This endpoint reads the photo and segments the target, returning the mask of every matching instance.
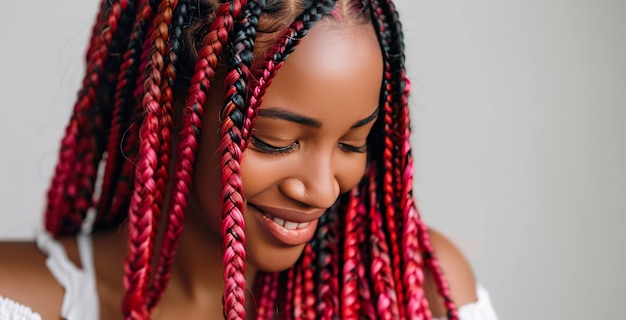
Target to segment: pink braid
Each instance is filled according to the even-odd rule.
[[[359,319],[377,319],[376,311],[372,303],[373,299],[372,298],[370,285],[369,283],[371,279],[367,276],[366,267],[366,262],[363,257],[369,248],[366,240],[369,236],[368,227],[370,221],[366,207],[364,202],[367,201],[367,197],[363,196],[359,201],[359,203],[356,209],[360,222],[360,224],[357,241],[359,250],[357,250],[355,254],[358,297],[359,304],[361,309]],[[360,194],[365,195],[369,188],[369,181],[365,181]]]
[[[296,286],[295,273],[297,272],[295,266],[288,270],[287,275],[287,282],[285,290],[284,311],[284,319],[292,319],[295,311],[294,303],[295,299],[294,295],[295,295]]]
[[[305,246],[302,258],[303,280],[303,292],[302,311],[305,319],[314,319],[316,314],[315,304],[316,302],[316,296],[315,289],[316,285],[315,280],[315,265],[316,253],[313,249],[313,247],[309,242]]]
[[[228,100],[221,112],[220,117],[222,122],[219,130],[221,141],[217,153],[221,155],[222,181],[222,189],[223,209],[222,222],[224,278],[225,282],[223,300],[225,318],[230,320],[239,319],[245,319],[245,287],[246,253],[245,248],[246,240],[243,213],[244,208],[243,189],[240,173],[240,164],[243,152],[242,135],[240,129],[243,124],[237,124],[244,119],[241,111],[232,100]],[[230,19],[237,20],[246,1],[235,1],[230,4]],[[227,96],[234,94],[233,90],[235,81],[237,81],[235,74],[231,73],[226,76],[225,84],[227,88]]]
[[[144,86],[145,93],[143,101],[143,106],[145,115],[139,132],[141,141],[139,154],[140,158],[137,165],[135,177],[134,191],[131,200],[129,216],[129,238],[130,248],[125,265],[126,274],[124,283],[126,290],[123,305],[123,313],[127,319],[140,318],[146,318],[149,314],[145,301],[150,278],[150,264],[153,248],[153,238],[156,227],[155,220],[159,210],[158,205],[155,201],[158,186],[155,181],[155,171],[158,165],[159,141],[158,133],[160,129],[158,115],[159,111],[160,89],[156,83],[160,83],[160,73],[157,69],[159,61],[150,60],[146,66],[145,73],[147,75]],[[158,32],[153,31],[150,42],[155,43],[155,38],[159,37]]]
[[[458,320],[459,318],[456,307],[451,297],[451,296],[448,284],[438,262],[435,258],[434,254],[434,250],[428,234],[427,226],[420,220],[418,224],[418,228],[419,232],[418,235],[423,248],[423,252],[425,264],[431,269],[434,275],[434,280],[437,285],[439,293],[444,299],[444,304],[447,310],[448,315],[447,316],[449,320]]]
[[[159,7],[159,14],[155,20],[150,37],[151,48],[149,58],[145,67],[144,97],[142,103],[145,115],[140,131],[141,142],[140,153],[143,157],[139,159],[136,173],[135,190],[131,200],[129,219],[130,250],[126,260],[126,269],[125,286],[127,290],[122,307],[126,318],[143,317],[149,314],[149,303],[148,290],[151,270],[150,266],[154,252],[154,246],[163,197],[166,187],[165,180],[168,176],[169,160],[170,131],[172,112],[171,104],[173,100],[171,90],[165,92],[166,96],[162,97],[161,84],[168,86],[168,79],[162,80],[162,74],[165,69],[164,59],[167,49],[168,37],[168,26],[171,21],[171,4],[169,0],[164,0]]]
[[[304,269],[303,271],[301,260],[292,268],[295,270],[295,274],[293,300],[286,302],[293,304],[293,313],[288,314],[289,317],[295,319],[303,319],[305,316],[303,308],[304,303],[303,294],[304,290],[303,285],[303,277]]]
[[[267,318],[265,319],[270,319],[274,317],[274,313],[277,313],[277,308],[276,306],[278,305],[277,300],[279,292],[279,288],[280,274],[278,273],[273,273],[272,276],[270,284],[270,290],[269,301],[267,305],[268,309],[267,310]]]
[[[178,159],[174,173],[173,184],[168,212],[168,226],[163,242],[161,256],[158,269],[159,279],[154,286],[150,307],[154,306],[165,287],[165,283],[168,279],[175,252],[178,245],[183,227],[184,214],[187,208],[187,199],[190,189],[192,173],[195,161],[207,93],[215,76],[215,72],[224,43],[226,43],[229,31],[232,26],[232,19],[229,13],[229,4],[222,4],[216,12],[217,16],[212,22],[209,28],[209,33],[202,39],[202,47],[199,51],[194,73],[191,82],[184,112],[185,116],[180,141],[178,147]]]
[[[423,288],[424,284],[423,262],[420,252],[419,228],[420,220],[419,215],[412,196],[402,197],[400,202],[404,222],[402,236],[402,246],[404,266],[403,265],[404,275],[403,281],[406,285],[406,311],[408,315],[413,315],[424,314],[427,319],[431,317],[430,311]],[[401,121],[404,132],[399,138],[402,140],[401,145],[400,168],[402,168],[401,178],[402,184],[401,194],[408,195],[412,195],[413,177],[414,170],[410,144],[410,130],[408,124],[409,115],[408,106],[408,98],[410,91],[410,84],[406,78],[404,79],[404,89],[400,103],[403,121]]]
[[[401,241],[398,237],[398,233],[401,233],[403,227],[402,224],[401,212],[396,211],[401,208],[395,207],[407,197],[401,193],[405,181],[399,180],[400,172],[399,159],[397,153],[397,141],[393,141],[397,134],[397,106],[394,99],[393,92],[393,82],[392,67],[389,61],[390,57],[389,48],[388,29],[389,23],[384,15],[383,10],[378,3],[374,1],[373,4],[374,8],[373,12],[379,27],[379,37],[381,40],[385,58],[385,63],[382,93],[385,129],[385,147],[383,153],[383,167],[384,165],[383,177],[384,200],[385,206],[387,228],[389,235],[389,243],[391,247],[391,254],[393,261],[393,274],[396,284],[396,291],[398,295],[398,304],[401,306],[407,305],[404,294],[404,286],[401,266],[403,265],[399,245]],[[405,318],[405,308],[399,308],[400,318]]]
[[[261,290],[257,290],[257,301],[258,301],[256,317],[257,320],[272,319],[274,315],[275,304],[276,302],[276,297],[271,297],[277,293],[273,291],[273,287],[277,284],[278,278],[279,273],[263,273],[257,276],[257,282],[254,287]]]
[[[376,184],[375,179],[376,173],[372,166],[370,177],[370,219],[371,217],[370,227],[371,233],[370,240],[372,251],[372,258],[370,271],[374,285],[374,293],[377,298],[376,308],[380,319],[400,319],[399,314],[398,301],[391,264],[391,260],[389,256],[389,249],[383,231],[382,215],[378,207],[379,201],[376,196]]]
[[[311,26],[313,21],[320,17],[313,15],[307,25],[300,20],[295,21],[269,51],[264,65],[259,74],[258,80],[252,90],[252,93],[241,133],[244,145],[248,142],[253,122],[262,99],[263,94],[278,70],[283,64],[285,59],[299,42],[299,39],[304,35],[303,31]],[[303,312],[307,314],[315,314],[308,310],[315,303],[315,298],[312,296],[308,299],[309,293],[305,294],[304,301],[307,305],[300,311],[299,303],[294,303],[295,299],[302,301],[301,297],[293,297],[294,291],[298,296],[300,291],[299,286],[303,285],[307,292],[311,292],[315,286],[313,282],[307,280],[304,285],[301,281],[294,279],[294,267],[288,272],[288,280],[287,297],[284,314],[288,315],[299,314]],[[306,270],[304,277],[312,277],[314,272],[311,270]],[[298,270],[296,277],[303,277]],[[338,281],[335,277],[334,281]],[[292,310],[295,306],[296,310]]]
[[[155,173],[156,190],[154,204],[153,226],[158,226],[159,222],[160,211],[164,201],[164,195],[167,191],[167,180],[169,176],[171,145],[171,137],[173,110],[172,106],[174,98],[170,85],[176,78],[171,59],[167,58],[171,52],[171,46],[169,38],[169,30],[172,19],[172,12],[178,4],[178,0],[163,0],[159,6],[159,13],[154,21],[154,30],[151,37],[152,46],[149,65],[153,66],[151,72],[154,81],[151,85],[153,92],[159,92],[160,96],[151,95],[147,89],[144,97],[151,103],[159,103],[160,107],[157,111],[157,116],[160,120],[159,144],[160,148],[158,166]],[[162,295],[165,285],[162,280],[162,255],[153,280],[153,287],[148,292],[147,304],[150,311]],[[150,252],[152,257],[156,238],[157,228],[153,228],[151,236]],[[158,82],[159,88],[155,88]]]
[[[360,216],[357,209],[360,205],[360,196],[358,187],[355,187],[350,194],[347,210],[345,217],[345,235],[343,255],[343,265],[341,299],[342,306],[341,309],[341,317],[344,319],[356,319],[361,309],[360,301],[358,295],[358,282],[359,278],[357,269],[360,262],[358,257],[360,248],[359,237],[362,232],[362,224],[363,216]]]

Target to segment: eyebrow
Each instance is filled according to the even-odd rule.
[[[380,108],[376,108],[372,114],[365,118],[356,122],[351,128],[352,129],[364,126],[371,122],[378,117],[379,109]]]
[[[312,127],[319,128],[323,126],[320,121],[312,118],[300,115],[281,109],[258,109],[258,116],[268,117],[269,118],[280,119]]]
[[[289,111],[281,109],[269,108],[271,109],[262,109],[258,110],[258,116],[261,116],[275,119],[279,119],[288,121],[316,128],[321,128],[322,124],[319,120],[305,116],[293,113]],[[358,121],[350,127],[352,129],[364,126],[372,121],[377,118],[379,109],[377,108],[373,113],[365,118]]]

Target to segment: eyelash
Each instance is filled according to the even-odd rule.
[[[272,154],[286,154],[296,150],[299,145],[298,141],[284,147],[277,147],[269,144],[261,140],[254,136],[251,136],[251,144],[257,149],[262,152]]]
[[[277,155],[282,154],[286,154],[295,151],[299,146],[299,142],[295,142],[287,146],[283,147],[279,147],[271,145],[265,142],[254,136],[251,136],[251,143],[258,151],[270,154],[273,154]],[[356,146],[340,143],[341,148],[348,152],[361,153],[367,153],[367,144],[360,146]]]
[[[362,146],[355,146],[342,143],[340,143],[340,145],[344,150],[348,152],[361,153],[366,153],[367,151],[367,144],[366,144]]]

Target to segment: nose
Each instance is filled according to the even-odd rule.
[[[283,181],[280,186],[281,192],[288,197],[309,207],[326,209],[333,205],[339,196],[340,192],[340,185],[332,161],[332,155],[319,155],[309,156],[295,172],[291,176]]]

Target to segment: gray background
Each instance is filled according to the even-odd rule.
[[[448,0],[426,1],[405,0],[396,2],[404,22],[409,74],[413,82],[412,104],[416,165],[415,192],[424,220],[449,235],[469,257],[481,282],[489,289],[500,319],[620,319],[626,277],[625,231],[626,221],[626,89],[626,17],[626,1],[597,0],[457,1]],[[57,146],[83,73],[82,57],[98,1],[61,0],[55,1],[33,1],[8,1],[0,12],[0,89],[5,102],[0,122],[2,153],[0,169],[0,237],[7,239],[29,239],[40,224],[44,193],[56,159]]]

